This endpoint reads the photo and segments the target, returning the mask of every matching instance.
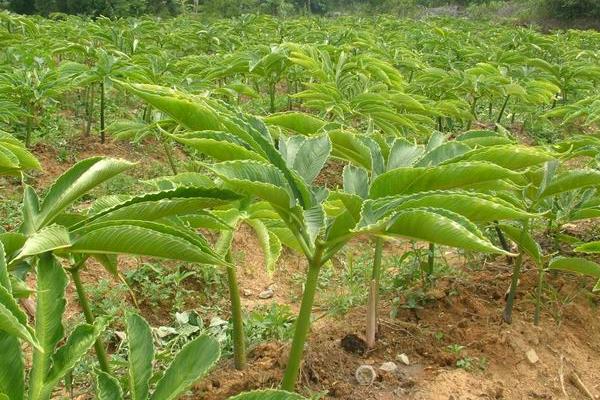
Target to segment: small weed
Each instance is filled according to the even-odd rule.
[[[447,350],[451,353],[457,356],[460,355],[465,346],[464,346],[457,344],[452,344],[447,346]]]
[[[466,370],[472,370],[474,361],[473,358],[469,357],[464,357],[456,361],[456,366],[459,368]]]

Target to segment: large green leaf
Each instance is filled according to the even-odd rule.
[[[265,224],[260,219],[246,219],[245,221],[254,231],[261,247],[263,253],[264,263],[267,270],[270,274],[274,273],[276,264],[281,254],[281,242],[274,233],[270,232]]]
[[[62,317],[65,309],[66,301],[64,296],[68,280],[65,272],[53,255],[46,253],[39,257],[37,268],[36,307],[35,334],[43,351],[34,350],[33,354],[32,367],[29,380],[29,386],[30,400],[46,400],[49,396],[43,397],[43,386],[51,365],[51,357],[57,344],[63,337],[64,331],[62,323]]]
[[[235,188],[250,195],[256,196],[285,209],[294,207],[295,203],[295,198],[287,181],[280,170],[270,164],[254,162],[255,161],[233,161],[220,163],[206,166],[222,179],[227,182],[230,187]]]
[[[129,389],[132,400],[147,400],[149,391],[149,381],[152,375],[152,365],[154,354],[153,337],[149,326],[145,320],[138,314],[132,313],[127,317],[127,337],[129,346],[128,357]]]
[[[311,135],[315,134],[326,125],[326,122],[312,115],[299,112],[286,112],[282,113],[273,114],[264,118],[264,121],[269,125],[276,125],[291,131],[305,135]]]
[[[407,196],[387,197],[374,200],[367,200],[363,206],[361,225],[368,225],[395,211],[420,207],[429,207],[446,209],[461,215],[474,222],[488,222],[496,220],[513,220],[529,218],[536,216],[516,207],[508,202],[496,197],[480,193],[461,191],[434,191],[419,193]]]
[[[186,390],[196,381],[205,375],[214,365],[218,360],[220,356],[220,351],[218,342],[214,339],[208,336],[200,336],[195,339],[184,346],[179,352],[162,377],[157,383],[156,388],[151,397],[152,400],[172,400],[177,398],[182,392]]]
[[[41,205],[39,212],[35,217],[35,222],[34,226],[35,230],[48,225],[62,212],[74,202],[90,190],[111,178],[119,174],[132,167],[133,164],[127,161],[102,157],[94,157],[79,162],[72,167],[57,179],[50,188]]]
[[[548,268],[550,269],[566,271],[593,277],[599,279],[593,290],[596,291],[600,291],[600,264],[594,262],[580,257],[564,257],[560,256],[552,259],[549,263]]]
[[[56,250],[71,247],[71,240],[67,229],[59,225],[52,225],[47,227],[46,227],[28,237],[21,250],[17,258],[23,258]]]
[[[241,160],[245,159],[266,162],[265,157],[249,148],[242,142],[236,139],[234,135],[222,132],[204,131],[196,132],[182,136],[174,135],[170,136],[176,141],[198,151],[219,161]]]
[[[376,198],[401,194],[409,194],[423,191],[442,190],[456,188],[491,181],[505,179],[520,179],[520,175],[507,169],[491,163],[483,162],[463,162],[426,168],[422,167],[418,168],[398,168],[379,175],[373,182],[370,189],[369,197]]]
[[[105,372],[100,370],[95,370],[96,378],[96,395],[98,400],[123,400],[123,395],[122,390],[117,379],[113,377]]]
[[[579,246],[574,250],[578,252],[589,253],[600,253],[600,241],[592,241]]]
[[[125,220],[121,221],[117,220],[92,224],[72,232],[72,245],[68,248],[69,252],[89,254],[124,254],[139,255],[216,265],[228,265],[225,261],[218,257],[199,236],[181,229],[154,222]]]
[[[92,347],[96,340],[108,325],[108,321],[102,318],[98,318],[93,325],[83,324],[76,327],[67,339],[64,345],[59,348],[52,357],[52,364],[43,386],[41,398],[48,398],[51,394],[54,388],[65,375],[76,366],[83,357]]]
[[[227,400],[306,400],[305,398],[297,394],[279,390],[259,390],[240,394],[230,398]]]
[[[515,145],[502,145],[478,148],[468,152],[448,161],[450,163],[458,161],[481,161],[493,163],[511,170],[519,170],[528,167],[541,164],[554,159],[554,155],[545,150],[529,146]]]
[[[172,89],[154,85],[140,84],[129,84],[119,81],[114,81],[124,88],[142,99],[154,107],[167,114],[187,128],[193,130],[220,130],[223,126],[216,111],[203,99],[190,96]]]
[[[25,391],[24,377],[25,363],[20,343],[17,337],[5,332],[0,332],[0,393],[5,394],[8,400],[23,400]]]
[[[386,170],[392,170],[398,168],[412,166],[423,154],[425,150],[422,146],[410,143],[404,140],[396,139],[391,148],[387,163]]]
[[[240,196],[228,190],[213,188],[179,187],[174,189],[164,190],[159,192],[146,194],[134,197],[115,203],[109,207],[105,207],[100,211],[91,216],[82,223],[75,225],[70,229],[74,229],[94,221],[96,222],[112,220],[157,220],[168,216],[192,214],[206,208],[219,206],[240,199]]]
[[[505,234],[514,242],[518,245],[520,249],[529,255],[534,261],[539,268],[541,268],[543,263],[542,250],[540,246],[531,235],[528,231],[523,231],[523,228],[508,224],[500,224],[500,227]]]
[[[446,142],[434,148],[433,150],[429,151],[413,164],[418,167],[436,166],[448,160],[452,160],[468,152],[471,148],[468,146],[459,142]]]
[[[600,186],[600,171],[589,169],[591,170],[571,170],[558,175],[547,185],[541,194],[541,197],[545,197],[568,191],[587,187]]]
[[[41,350],[40,344],[38,342],[32,334],[27,324],[27,317],[18,305],[11,292],[5,286],[0,286],[0,331],[20,338],[30,343],[39,350]]]
[[[485,147],[498,145],[511,144],[512,141],[498,132],[481,130],[471,130],[457,136],[455,140],[462,143],[466,144],[472,147],[479,146]]]
[[[369,178],[368,173],[365,169],[351,165],[346,165],[343,170],[343,187],[345,192],[347,193],[356,195],[362,198],[366,198],[368,196],[369,188]]]
[[[371,225],[366,226],[357,230],[358,233],[365,232],[381,235],[398,236],[411,239],[488,253],[507,253],[495,246],[483,236],[476,226],[460,215],[447,210],[432,208],[415,208],[400,211]]]
[[[331,151],[331,144],[327,135],[321,135],[308,138],[300,136],[291,137],[288,141],[281,141],[287,145],[279,147],[283,153],[283,148],[287,148],[286,161],[289,166],[299,174],[303,178],[307,185],[311,184],[324,166],[328,158]],[[294,142],[298,143],[294,146],[290,145]]]
[[[372,167],[371,153],[370,149],[354,134],[348,131],[338,130],[328,131],[329,138],[332,144],[332,156],[349,162],[355,165],[363,168],[370,171]]]
[[[21,170],[36,169],[42,169],[37,159],[25,148],[21,142],[4,131],[0,131],[0,175],[17,175]]]

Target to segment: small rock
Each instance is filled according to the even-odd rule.
[[[384,362],[379,368],[380,370],[391,373],[397,371],[398,367],[394,362]]]
[[[242,292],[245,297],[249,297],[252,296],[253,292],[251,290],[247,289],[243,289],[243,291]]]
[[[259,293],[258,297],[261,299],[269,299],[273,297],[274,293],[272,289],[270,288],[266,290]]]
[[[405,365],[407,366],[411,364],[410,363],[408,356],[404,353],[397,355],[397,360],[401,362]]]
[[[526,353],[526,357],[529,363],[532,364],[536,364],[539,360],[539,358],[537,354],[534,349],[529,349]]]
[[[360,385],[368,386],[374,383],[376,378],[376,374],[375,370],[372,366],[368,365],[360,365],[355,372],[355,377],[357,381]]]

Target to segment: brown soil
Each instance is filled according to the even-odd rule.
[[[506,268],[492,264],[485,271],[475,272],[466,280],[443,280],[431,292],[433,301],[417,313],[402,309],[396,319],[389,318],[391,304],[384,299],[380,308],[378,347],[362,356],[342,349],[341,340],[349,334],[364,335],[365,307],[356,308],[341,319],[321,318],[314,323],[301,374],[301,387],[324,393],[326,399],[417,399],[421,400],[476,399],[583,399],[588,398],[569,381],[573,371],[596,397],[600,394],[600,337],[591,333],[600,331],[597,304],[591,306],[584,296],[563,307],[560,324],[546,311],[539,326],[532,325],[533,305],[527,300],[535,281],[535,271],[525,272],[520,286],[513,324],[508,326],[500,321],[507,280]],[[257,347],[251,354],[248,368],[242,372],[234,370],[231,361],[223,361],[213,374],[197,387],[205,399],[220,400],[246,389],[276,386],[282,375],[288,348],[284,344],[270,343]],[[354,377],[355,369],[364,364],[373,366],[377,372],[377,380],[370,386],[360,386]],[[569,277],[559,276],[551,281],[565,293],[575,289],[578,283]],[[382,363],[394,361],[399,369],[392,373],[379,370]],[[532,349],[540,359],[534,364],[528,362],[526,354]],[[405,366],[397,359],[402,352],[408,356],[411,365]],[[452,352],[447,347],[454,344],[464,346],[459,355]],[[470,363],[467,369],[456,368],[459,360]]]

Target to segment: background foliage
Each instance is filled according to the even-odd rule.
[[[81,15],[117,17],[138,16],[146,14],[153,14],[163,16],[174,15],[184,12],[191,12],[228,17],[257,12],[275,15],[285,15],[311,12],[317,14],[356,13],[390,13],[405,16],[429,8],[450,6],[475,7],[475,13],[496,14],[499,9],[520,5],[545,18],[573,19],[578,18],[594,18],[600,16],[600,2],[595,0],[414,0],[3,0],[0,5],[14,12],[25,14],[39,14],[47,16],[53,13],[61,13]]]

